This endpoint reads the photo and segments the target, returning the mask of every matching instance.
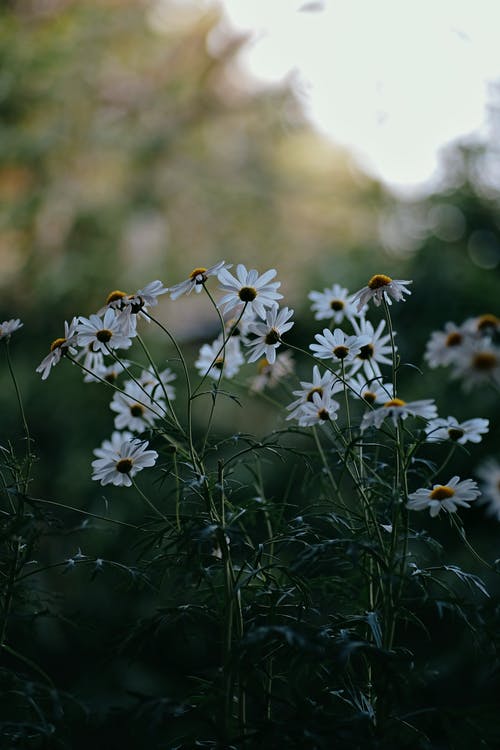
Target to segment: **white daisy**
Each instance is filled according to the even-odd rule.
[[[282,335],[293,327],[294,323],[289,321],[295,311],[286,307],[279,309],[275,307],[266,312],[265,322],[257,322],[249,324],[249,331],[258,337],[249,343],[250,354],[248,357],[248,362],[253,362],[264,356],[270,364],[274,364],[276,357],[276,350],[280,345],[280,340]]]
[[[320,395],[317,391],[313,394],[311,400],[302,403],[299,409],[294,412],[293,416],[298,422],[299,426],[312,426],[316,424],[323,424],[337,419],[337,412],[339,408],[339,403],[333,399],[330,392],[325,391]],[[292,418],[291,414],[288,418]]]
[[[431,517],[434,517],[438,515],[441,509],[454,514],[457,510],[458,506],[469,508],[469,503],[473,502],[480,494],[477,484],[474,480],[468,479],[461,482],[459,476],[453,476],[446,485],[435,484],[432,489],[424,488],[419,489],[415,492],[409,494],[406,507],[411,510],[422,510],[429,508]]]
[[[368,342],[362,346],[357,358],[360,364],[362,365],[367,377],[377,376],[381,375],[379,364],[384,364],[392,366],[392,347],[389,334],[383,335],[386,323],[386,320],[381,320],[375,330],[370,320],[361,319],[359,323],[355,320],[351,321],[357,335],[369,338]]]
[[[452,377],[461,379],[465,390],[470,391],[474,386],[493,384],[500,386],[500,350],[487,340],[480,340],[476,342],[467,344],[464,348],[460,359],[453,363],[453,368],[451,372]]]
[[[156,306],[158,303],[158,297],[168,292],[168,290],[161,281],[155,280],[146,285],[145,287],[136,291],[135,294],[129,296],[128,300],[128,304],[131,305],[133,312],[146,311],[148,307]]]
[[[261,392],[267,387],[271,389],[275,387],[286,377],[294,371],[294,364],[292,356],[288,350],[277,355],[274,363],[270,364],[266,358],[261,359],[257,364],[258,372],[250,381],[250,390],[253,392]]]
[[[469,332],[473,335],[487,337],[491,337],[500,332],[500,319],[492,314],[488,313],[472,318],[468,319],[464,322],[463,327],[465,331]]]
[[[110,452],[118,451],[123,443],[127,440],[129,442],[134,439],[134,435],[132,433],[125,431],[122,432],[114,431],[109,440],[104,440],[99,448],[94,449],[93,454],[99,458],[106,458]]]
[[[175,390],[170,384],[176,379],[176,375],[169,367],[163,370],[156,375],[152,367],[148,369],[143,370],[138,380],[152,399],[155,399],[158,394],[162,398],[165,392],[169,401],[175,400]]]
[[[357,397],[371,405],[384,403],[393,398],[393,384],[382,382],[381,378],[375,377],[367,379],[365,375],[360,373],[355,376],[348,378],[349,392],[353,397]]]
[[[62,357],[69,353],[74,357],[78,353],[75,347],[77,343],[76,330],[78,322],[78,318],[74,317],[69,325],[65,320],[64,326],[65,328],[65,336],[54,340],[51,345],[49,354],[45,357],[35,371],[40,372],[42,380],[45,380],[48,376],[52,367],[56,365]]]
[[[455,417],[450,416],[446,418],[438,418],[430,421],[426,426],[425,431],[428,442],[448,440],[462,444],[468,442],[477,443],[481,442],[482,435],[487,433],[489,428],[489,419],[475,418],[459,423]]]
[[[18,319],[10,319],[0,323],[0,340],[10,338],[11,334],[18,330],[24,324]]]
[[[343,390],[344,386],[342,380],[329,371],[325,371],[321,376],[318,366],[314,364],[313,371],[313,377],[311,382],[303,381],[300,382],[301,389],[293,391],[293,395],[297,396],[296,400],[287,406],[287,410],[291,412],[286,419],[295,419],[304,404],[313,402],[313,397],[316,393],[321,396],[325,393],[331,396]]]
[[[404,299],[404,294],[411,294],[410,290],[405,287],[413,282],[409,280],[394,280],[389,276],[382,274],[376,274],[368,281],[368,285],[353,295],[352,300],[353,303],[358,302],[357,306],[358,312],[362,310],[363,306],[373,299],[376,306],[380,305],[385,298],[387,304],[391,305],[391,298],[396,301],[400,301]]]
[[[92,462],[93,470],[92,479],[100,481],[101,485],[112,484],[116,486],[132,486],[131,478],[144,468],[153,467],[158,457],[157,451],[147,450],[149,443],[140,441],[136,439],[132,440],[127,436],[120,441],[116,432],[110,441],[105,441],[101,447],[93,452],[100,457]]]
[[[322,292],[312,291],[308,294],[308,298],[314,303],[310,307],[315,314],[314,318],[318,320],[327,319],[332,319],[336,324],[340,324],[345,318],[352,319],[357,313],[356,308],[352,302],[352,298],[347,289],[343,288],[339,284],[335,284],[330,288],[325,288]]]
[[[447,366],[459,360],[467,337],[467,333],[462,326],[457,326],[451,322],[447,322],[444,327],[444,331],[436,331],[431,334],[431,337],[427,343],[426,350],[424,357],[430,367],[435,368],[439,366]]]
[[[77,325],[77,340],[79,345],[83,347],[88,347],[92,346],[94,352],[100,351],[104,354],[109,353],[109,350],[129,348],[132,344],[131,339],[124,334],[115,310],[109,307],[106,311],[103,319],[99,315],[93,314],[88,318],[81,317]]]
[[[186,280],[168,288],[171,299],[175,300],[183,294],[189,295],[193,290],[197,293],[200,293],[209,276],[217,276],[221,270],[231,268],[233,264],[229,264],[224,261],[221,261],[216,264],[208,268],[202,267],[198,267],[192,270],[189,276]]]
[[[233,312],[236,316],[242,311],[245,305],[252,308],[259,317],[265,319],[266,309],[277,306],[277,301],[284,296],[275,291],[280,287],[280,282],[274,282],[270,283],[277,273],[276,269],[271,269],[259,276],[258,272],[254,269],[248,271],[243,264],[238,264],[236,270],[236,278],[227,269],[223,269],[218,273],[218,278],[221,285],[220,289],[228,293],[219,302],[225,313]]]
[[[198,358],[193,364],[201,376],[208,375],[218,381],[222,369],[225,377],[230,378],[234,377],[244,363],[244,358],[242,354],[239,339],[233,336],[228,340],[224,347],[221,335],[211,344],[205,344],[201,347]]]
[[[435,403],[432,399],[419,400],[411,402],[406,402],[398,398],[393,398],[386,402],[380,407],[369,412],[364,415],[361,425],[361,431],[373,426],[379,429],[386,418],[390,418],[396,427],[399,419],[405,420],[408,416],[419,417],[429,420],[437,417],[437,411]]]
[[[360,354],[362,347],[368,344],[369,340],[368,336],[347,336],[341,329],[337,328],[332,333],[329,329],[325,328],[322,334],[316,334],[315,338],[318,343],[309,345],[309,347],[318,359],[331,359],[336,362],[352,363],[355,358]]]
[[[130,380],[124,384],[124,392],[115,392],[112,400],[110,404],[110,408],[117,413],[114,422],[115,429],[119,430],[127,429],[133,432],[142,432],[153,425],[165,410],[165,405],[163,400],[158,396],[153,400],[138,384]]]
[[[481,489],[482,495],[480,503],[487,505],[486,512],[500,521],[500,463],[493,458],[489,458],[479,467],[476,473],[481,480]]]

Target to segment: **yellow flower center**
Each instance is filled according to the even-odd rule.
[[[479,352],[474,355],[472,362],[473,369],[483,372],[487,372],[495,368],[497,364],[497,358],[495,354],[491,352]]]
[[[349,353],[349,348],[345,346],[341,345],[334,347],[333,352],[334,356],[335,356],[339,359],[343,359],[347,357]]]
[[[368,287],[372,290],[376,290],[383,287],[388,285],[392,282],[392,278],[386,275],[382,274],[379,274],[372,276],[368,283]]]
[[[448,347],[452,347],[460,345],[462,342],[463,336],[457,331],[449,333],[444,344]]]
[[[464,434],[464,430],[461,429],[456,427],[452,427],[448,429],[448,434],[451,440],[455,440],[456,441],[460,439]]]
[[[257,369],[259,374],[264,374],[269,366],[269,361],[265,358],[261,358],[263,359],[260,359],[257,365]]]
[[[455,490],[449,486],[437,485],[430,494],[430,499],[442,501],[450,498],[454,496]]]
[[[479,317],[477,323],[477,330],[480,331],[486,330],[490,328],[496,329],[500,322],[499,318],[492,314],[484,314]]]
[[[318,418],[322,421],[326,421],[330,420],[330,416],[327,410],[323,408],[318,411]]]
[[[54,350],[59,348],[63,346],[67,339],[62,337],[61,338],[57,338],[51,343],[50,348],[50,352],[53,352]]]
[[[133,417],[142,417],[144,413],[145,409],[144,409],[143,405],[142,405],[138,403],[134,403],[130,408],[130,412]]]
[[[108,294],[106,301],[107,306],[113,302],[118,301],[123,299],[128,295],[124,292],[119,290],[114,290]]]
[[[126,474],[130,473],[133,463],[132,459],[128,458],[124,458],[119,460],[116,464],[116,471]]]
[[[199,267],[192,270],[189,276],[191,280],[195,281],[196,284],[204,284],[207,279],[206,273],[207,269],[204,267]]]
[[[106,382],[113,383],[117,380],[117,373],[113,371],[111,372],[110,372],[104,376],[104,379]]]
[[[363,399],[368,403],[373,404],[376,400],[376,394],[370,391],[365,391],[362,395]]]
[[[330,308],[335,311],[340,311],[344,309],[345,305],[344,301],[337,299],[331,300],[330,307]]]
[[[218,357],[214,364],[214,365],[216,369],[221,370],[222,370],[224,364],[224,360],[222,357]]]
[[[313,403],[314,400],[313,397],[316,393],[320,395],[320,398],[323,394],[323,388],[319,387],[313,387],[308,393],[306,399],[307,402]]]
[[[279,342],[280,337],[279,333],[276,329],[272,328],[271,329],[266,335],[265,338],[265,343],[268,345],[273,345]]]
[[[398,398],[394,398],[384,403],[384,407],[390,408],[391,407],[400,407],[405,405],[407,403],[403,400]]]
[[[250,302],[254,301],[257,296],[257,290],[253,287],[242,287],[238,293],[239,298],[244,302]]]
[[[96,336],[97,340],[102,343],[106,343],[110,341],[113,335],[112,331],[108,329],[102,329],[98,331],[97,330]]]

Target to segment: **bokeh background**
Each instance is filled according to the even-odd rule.
[[[444,370],[429,372],[421,360],[430,331],[487,311],[499,315],[500,251],[500,168],[498,148],[498,86],[490,85],[486,128],[442,145],[438,169],[427,183],[412,191],[396,190],[349,151],[316,127],[307,114],[300,88],[291,76],[269,86],[255,80],[242,65],[242,52],[249,43],[247,35],[229,28],[217,3],[119,0],[94,2],[62,0],[11,0],[0,7],[0,320],[20,317],[25,325],[12,339],[11,349],[37,456],[32,494],[102,514],[106,506],[102,491],[90,478],[92,451],[111,431],[109,396],[96,384],[83,385],[80,373],[63,362],[43,384],[34,371],[69,318],[97,311],[111,289],[136,290],[157,277],[168,286],[185,278],[192,268],[222,259],[260,269],[277,268],[286,303],[297,311],[296,342],[306,344],[320,327],[310,316],[306,292],[339,283],[355,292],[377,271],[415,282],[406,304],[393,307],[402,359],[423,369],[404,368],[401,378],[412,398],[437,398],[440,414],[459,418],[490,417],[493,427],[483,445],[459,456],[460,471],[469,476],[485,454],[499,457],[500,411],[498,396],[482,388],[466,395]],[[117,688],[155,691],[154,667],[130,669],[118,659],[98,683],[86,673],[85,662],[104,650],[95,622],[100,616],[107,635],[130,615],[139,615],[146,593],[131,599],[126,592],[109,606],[105,587],[96,583],[88,597],[83,573],[79,583],[59,577],[56,584],[66,604],[38,621],[34,648],[63,685],[105,705],[119,702]],[[201,342],[211,338],[217,322],[202,299],[163,300],[159,312],[194,360]],[[254,398],[249,409],[228,405],[218,428],[262,434],[275,425],[276,416]],[[22,446],[22,428],[2,351],[0,374],[0,438]],[[494,557],[498,542],[499,524],[478,508],[468,513],[473,540],[484,556]],[[85,537],[85,554],[133,558],[125,535],[103,530]],[[66,534],[45,540],[44,555],[58,559],[73,555],[81,542],[81,518],[68,511]],[[137,513],[120,492],[112,493],[114,518],[129,520]],[[148,339],[160,362],[166,359],[165,342],[148,330]],[[86,640],[67,624],[72,617],[89,625]],[[77,678],[70,670],[68,653],[80,652]],[[309,3],[296,13],[322,13],[322,3]],[[417,128],[406,133],[408,153],[420,136]],[[429,73],[422,58],[422,86]]]

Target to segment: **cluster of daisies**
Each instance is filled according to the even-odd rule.
[[[114,414],[114,434],[95,451],[93,479],[109,485],[130,486],[137,471],[155,465],[158,455],[141,436],[163,420],[166,425],[177,419],[173,410],[175,374],[168,368],[159,371],[153,364],[139,373],[123,356],[136,336],[138,319],[155,320],[149,311],[165,293],[175,300],[184,295],[206,291],[223,323],[219,337],[201,347],[195,366],[201,378],[233,378],[244,363],[257,363],[258,372],[250,386],[255,391],[276,385],[293,371],[293,361],[289,351],[277,351],[284,344],[283,337],[293,326],[293,310],[279,305],[282,296],[274,268],[262,274],[239,263],[232,274],[232,265],[222,261],[208,268],[198,266],[183,282],[167,288],[158,279],[132,294],[117,290],[110,293],[103,308],[88,318],[80,316],[65,324],[64,335],[54,341],[37,369],[43,380],[64,356],[81,367],[86,381],[105,381],[116,384],[110,407]],[[364,407],[359,431],[384,429],[387,424],[396,427],[409,417],[418,418],[423,426],[423,442],[479,443],[488,429],[488,419],[474,418],[461,423],[454,416],[439,417],[434,399],[404,401],[396,392],[392,375],[397,353],[394,333],[389,325],[388,306],[409,296],[411,280],[395,280],[383,273],[372,276],[366,286],[353,295],[339,284],[308,294],[316,321],[329,321],[308,347],[313,364],[310,380],[301,381],[288,408],[287,419],[296,421],[300,427],[334,426],[346,394]],[[452,365],[468,385],[486,377],[495,382],[499,376],[497,341],[499,320],[490,315],[466,321],[460,328],[449,322],[443,332],[433,333],[425,355],[430,366]],[[452,512],[476,499],[480,494],[475,481],[454,476],[447,484],[420,489],[408,496],[407,508],[418,510],[428,508],[433,516],[444,510]],[[370,303],[384,307],[387,316],[374,325],[366,317]],[[0,338],[7,338],[23,324],[17,319],[0,324]],[[220,298],[215,299],[207,283],[211,277],[217,278]],[[500,483],[496,484],[498,515],[500,519]],[[384,367],[390,368],[391,376],[384,376]],[[486,468],[481,478],[488,483]]]
[[[451,377],[461,380],[465,390],[471,390],[474,386],[491,385],[500,390],[500,319],[490,313],[472,318],[468,318],[460,326],[452,322],[445,323],[444,330],[433,332],[427,344],[425,358],[431,368],[442,366],[449,367],[451,371]]]

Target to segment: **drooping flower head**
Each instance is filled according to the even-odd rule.
[[[192,270],[187,279],[167,289],[170,294],[170,298],[174,300],[184,294],[189,295],[193,290],[197,293],[201,292],[207,280],[211,276],[217,276],[220,271],[231,268],[233,264],[229,264],[224,261],[221,261],[207,268],[201,266]]]
[[[376,274],[370,278],[366,287],[364,287],[359,291],[353,295],[352,301],[358,303],[358,312],[372,299],[377,307],[385,300],[390,306],[392,297],[395,301],[400,301],[404,299],[404,294],[412,294],[406,287],[413,282],[409,280],[393,280],[391,277],[384,274]]]
[[[74,317],[69,325],[65,320],[64,326],[65,330],[64,336],[54,340],[50,346],[50,352],[42,361],[36,369],[41,375],[42,380],[45,380],[48,376],[52,367],[56,365],[62,357],[69,353],[74,356],[78,353],[76,348],[77,340],[77,327],[79,318]]]
[[[362,421],[361,426],[362,431],[372,426],[379,429],[385,419],[390,418],[396,427],[399,419],[405,420],[408,416],[419,417],[429,420],[437,417],[437,410],[434,400],[430,399],[419,400],[411,402],[406,402],[399,398],[392,398],[379,407],[365,414]]]

